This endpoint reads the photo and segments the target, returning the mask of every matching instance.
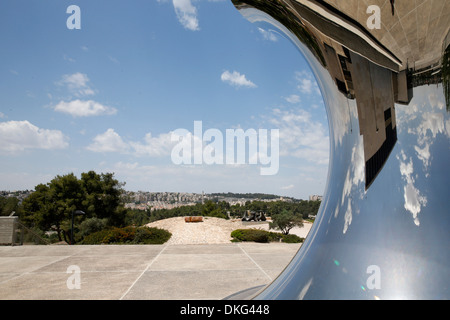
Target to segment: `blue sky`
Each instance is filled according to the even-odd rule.
[[[27,1],[8,0],[0,2],[0,140],[0,190],[33,189],[36,184],[49,182],[54,176],[72,172],[78,175],[89,170],[115,173],[116,178],[126,183],[126,190],[193,192],[265,192],[305,199],[311,194],[322,194],[325,187],[328,167],[329,135],[324,105],[315,80],[304,58],[293,44],[275,30],[248,22],[229,1],[195,0],[111,1]],[[271,176],[260,176],[259,165],[252,164],[236,165],[175,165],[171,160],[170,133],[181,127],[193,132],[194,121],[202,121],[203,129],[216,128],[225,134],[226,129],[280,129],[279,172]],[[66,25],[68,6],[75,4],[81,9],[81,29],[69,30]]]

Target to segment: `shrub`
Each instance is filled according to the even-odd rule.
[[[105,229],[107,230],[103,230],[96,232],[95,232],[87,236],[83,239],[81,243],[84,244],[103,244],[106,242],[102,241],[106,238],[110,231],[109,229]]]
[[[92,233],[97,232],[103,230],[106,226],[107,222],[107,218],[101,219],[94,217],[93,217],[85,220],[79,225],[80,233],[81,237],[85,237]]]
[[[171,238],[171,233],[165,230],[156,228],[140,227],[137,228],[128,226],[121,228],[114,228],[102,230],[91,234],[84,238],[82,242],[84,244],[162,244]]]
[[[247,241],[260,242],[264,243],[269,242],[269,232],[263,230],[255,229],[237,229],[232,232],[231,235],[235,240],[240,241]]]
[[[136,229],[135,237],[133,242],[135,243],[150,244],[162,244],[169,240],[172,234],[169,232],[163,229],[159,229],[154,227],[150,228],[151,227],[141,227]]]
[[[283,235],[282,240],[283,242],[288,243],[302,243],[304,240],[304,238],[302,238],[294,234],[289,234],[287,235]]]
[[[257,229],[236,229],[231,233],[232,241],[233,242],[247,241],[254,242],[260,242],[264,243],[271,242],[277,242],[281,241],[287,243],[299,243],[303,242],[304,238],[298,237],[297,235],[291,234],[285,235],[281,233],[275,232],[271,232],[263,230]]]

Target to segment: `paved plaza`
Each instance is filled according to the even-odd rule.
[[[245,289],[268,284],[285,268],[298,250],[301,244],[272,243],[232,243],[224,244],[180,245],[47,245],[0,246],[0,300],[50,300],[73,299],[106,300],[136,300],[140,299],[153,300],[197,300],[208,299],[212,300],[223,299]]]

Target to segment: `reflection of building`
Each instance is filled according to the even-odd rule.
[[[311,13],[311,9],[295,2],[294,7],[306,17],[305,26],[314,37],[318,44],[322,48],[325,65],[337,87],[347,98],[356,100],[360,133],[363,137],[365,168],[365,185],[367,189],[381,170],[397,140],[395,114],[395,102],[406,104],[412,99],[412,88],[410,78],[406,70],[399,72],[400,64],[398,59],[380,43],[368,33],[355,21],[333,10],[328,7],[324,8],[324,14],[329,18],[341,21],[336,25],[325,22],[323,17]],[[365,37],[368,41],[360,41]],[[358,35],[354,30],[360,30]]]
[[[397,140],[394,100],[394,81],[393,72],[377,65],[358,55],[351,53],[354,83],[355,83],[355,93],[357,104],[360,133],[363,137],[365,164],[365,174],[366,188],[368,188],[375,178],[383,166],[387,159]]]
[[[329,72],[339,91],[344,94],[347,98],[356,100],[360,133],[363,137],[365,168],[365,185],[367,190],[384,165],[397,141],[395,103],[406,105],[411,101],[414,83],[413,73],[418,74],[408,68],[407,59],[400,59],[397,55],[403,51],[395,47],[394,54],[391,46],[387,47],[385,39],[365,28],[367,14],[363,20],[360,16],[349,15],[342,11],[337,9],[334,4],[316,0],[278,1],[248,0],[243,2],[235,0],[236,7],[241,8],[263,5],[264,11],[279,21],[298,37],[311,51],[318,60]],[[400,6],[398,12],[404,13],[406,7],[413,6],[412,10],[418,10],[414,3]],[[433,53],[427,60],[438,61]],[[437,61],[436,68],[440,65]]]
[[[449,200],[446,196],[449,178],[447,167],[449,113],[444,109],[441,98],[450,97],[450,51],[446,51],[450,41],[450,1],[395,1],[395,14],[391,14],[391,2],[384,0],[232,0],[242,6],[246,4],[265,12],[258,21],[267,22],[267,14],[285,27],[280,29],[304,52],[322,87],[329,118],[332,147],[330,171],[326,192],[314,228],[298,253],[282,273],[268,286],[262,290],[253,288],[238,294],[260,299],[417,299],[450,298],[450,286],[442,286],[443,279],[449,279],[450,243],[447,232],[450,226]],[[365,9],[371,4],[381,9],[382,30],[364,30],[367,17]],[[373,290],[362,285],[369,272],[368,265],[376,269],[372,275],[379,275],[382,269],[383,285]],[[442,90],[429,84],[444,81],[444,97],[431,96]],[[397,126],[403,128],[399,132],[395,158],[391,153],[397,140]],[[412,213],[413,221],[408,221],[407,212]],[[437,64],[443,54],[442,68]],[[360,130],[353,130],[357,121]],[[365,191],[362,185],[365,170]],[[422,161],[424,166],[422,170],[418,167]]]

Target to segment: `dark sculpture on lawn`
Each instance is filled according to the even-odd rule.
[[[266,218],[263,212],[256,212],[248,210],[247,211],[242,219],[242,221],[246,222],[253,221],[259,222],[260,221],[266,221]]]

